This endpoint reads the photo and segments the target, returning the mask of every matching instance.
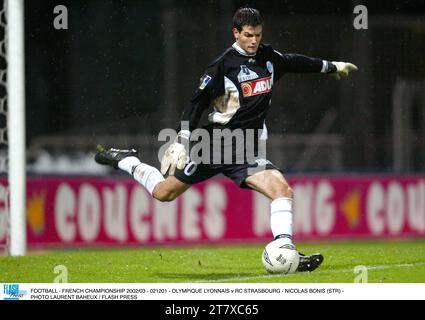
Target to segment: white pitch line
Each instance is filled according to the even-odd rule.
[[[262,275],[246,277],[238,277],[218,279],[206,281],[190,281],[196,283],[211,283],[229,281],[251,280],[256,279],[266,279],[278,277],[282,277],[282,274],[271,274],[267,275]],[[399,268],[412,267],[420,265],[425,265],[425,262],[417,262],[415,263],[411,263],[391,265],[380,265],[364,266],[369,270],[382,270],[386,269]],[[322,274],[325,273],[337,273],[354,272],[354,266],[353,269],[345,269],[327,270],[323,270]],[[293,275],[284,275],[284,277],[290,277]]]

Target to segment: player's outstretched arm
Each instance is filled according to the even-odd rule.
[[[339,80],[344,77],[347,77],[351,72],[359,70],[357,66],[349,62],[345,62],[329,61],[318,58],[310,57],[300,54],[295,54],[289,53],[283,54],[275,50],[273,50],[272,59],[276,65],[277,79],[285,73],[316,73],[318,72],[328,74]]]

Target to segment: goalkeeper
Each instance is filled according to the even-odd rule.
[[[270,199],[271,229],[275,239],[285,239],[288,245],[292,245],[293,191],[283,176],[282,171],[265,158],[254,163],[248,162],[244,154],[242,162],[226,164],[208,162],[194,163],[189,160],[187,144],[192,132],[198,128],[202,113],[209,108],[213,109],[208,118],[209,124],[203,127],[211,134],[214,130],[232,129],[241,129],[243,133],[253,129],[261,137],[254,144],[257,155],[260,142],[267,138],[265,119],[271,104],[272,91],[275,84],[285,73],[324,73],[339,79],[358,69],[351,63],[329,61],[297,54],[280,53],[261,41],[263,33],[263,21],[259,12],[255,9],[245,7],[236,11],[233,20],[233,28],[234,44],[208,66],[192,99],[183,112],[181,120],[188,124],[187,128],[180,127],[176,140],[168,147],[161,161],[161,172],[140,160],[136,150],[99,149],[95,157],[96,162],[124,170],[147,189],[154,198],[160,201],[172,201],[186,191],[191,185],[208,179],[221,173],[235,181],[242,188],[249,188],[261,193]],[[309,256],[301,255],[298,271],[313,271],[322,263],[323,257],[320,253]],[[216,156],[217,149],[213,149],[211,159]],[[234,154],[230,157],[234,160],[239,154]]]

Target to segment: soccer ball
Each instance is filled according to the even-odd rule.
[[[275,273],[290,274],[295,273],[298,267],[299,263],[299,254],[295,247],[292,243],[288,243],[288,239],[280,238],[268,243],[263,252],[262,259],[263,264],[267,271],[271,273]]]

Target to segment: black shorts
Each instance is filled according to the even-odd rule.
[[[257,172],[265,170],[274,169],[281,172],[283,171],[269,161],[267,161],[263,164],[202,164],[204,163],[196,164],[192,162],[188,162],[183,170],[176,170],[175,177],[180,181],[187,184],[195,184],[206,180],[218,174],[222,174],[231,179],[242,188],[250,188],[245,184],[245,179],[251,175],[255,174]]]
[[[253,129],[254,131],[250,138],[246,131],[241,130],[237,135],[241,139],[232,138],[226,142],[219,136],[215,138],[214,130],[229,130],[223,126],[215,124],[211,124],[203,128],[208,131],[210,139],[209,154],[205,156],[209,161],[200,160],[187,162],[183,170],[176,170],[175,177],[180,181],[187,184],[195,184],[206,180],[218,174],[222,174],[231,179],[242,188],[249,188],[245,182],[246,178],[260,171],[271,169],[275,169],[282,172],[279,168],[266,159],[265,153],[262,157],[258,151],[261,140],[261,132],[257,129]],[[197,142],[191,142],[190,150],[193,151],[192,148]],[[198,156],[202,156],[203,149],[201,149]],[[226,159],[227,154],[232,159]],[[216,162],[215,155],[219,157]]]

